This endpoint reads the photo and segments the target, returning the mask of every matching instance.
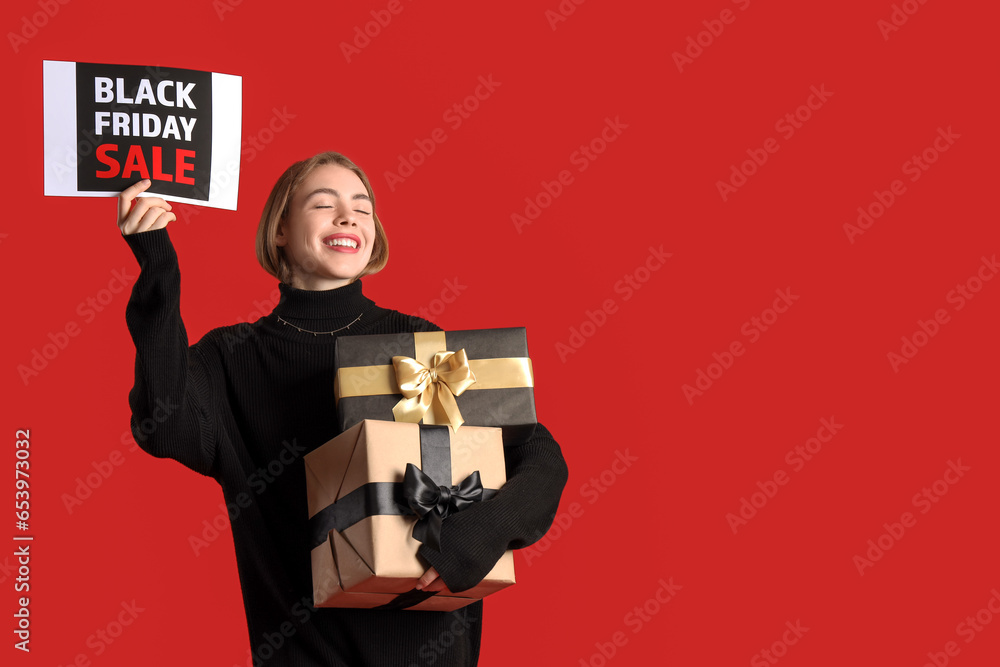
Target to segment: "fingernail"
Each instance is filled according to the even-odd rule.
[[[151,182],[150,179],[144,179],[140,182],[143,184],[146,184]]]
[[[423,586],[422,584],[418,583],[417,583],[415,587],[416,590],[422,590]]]

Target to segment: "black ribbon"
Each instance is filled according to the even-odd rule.
[[[475,470],[457,486],[436,485],[433,479],[411,463],[407,463],[403,485],[404,495],[409,507],[419,518],[414,526],[412,534],[413,538],[425,544],[436,551],[440,551],[440,537],[443,520],[451,514],[465,509],[483,499],[483,488],[479,472]]]
[[[335,530],[341,532],[367,517],[377,515],[406,515],[414,513],[407,506],[401,483],[385,482],[370,482],[357,488],[337,501],[326,507],[309,519],[310,541],[310,550],[328,541],[330,532]]]
[[[391,482],[369,482],[357,488],[334,503],[326,507],[309,519],[310,550],[328,541],[330,530],[341,532],[367,517],[377,515],[413,515],[417,513],[411,508],[404,489],[405,483]],[[449,427],[420,425],[421,462],[423,469],[432,478],[430,483],[439,494],[441,490],[433,480],[451,481]],[[496,495],[497,489],[482,489],[480,499],[487,500]],[[463,509],[469,505],[463,501],[467,493],[463,492],[461,507],[450,508],[451,501],[449,497],[449,513]],[[455,492],[450,486],[447,493],[453,497]],[[458,487],[465,487],[471,475]],[[476,471],[475,476],[478,482],[479,476]]]
[[[398,595],[389,602],[373,608],[383,610],[401,610],[414,606],[435,595],[437,593],[433,591],[418,590],[414,588],[407,592]]]
[[[309,519],[310,550],[328,541],[330,531],[335,530],[341,532],[367,517],[378,515],[415,515],[414,511],[409,507],[403,491],[403,483],[385,482],[371,482],[359,487],[339,500],[325,508]],[[497,490],[485,488],[481,499],[488,500],[496,495]]]

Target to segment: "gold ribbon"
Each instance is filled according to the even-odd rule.
[[[394,356],[392,360],[398,386],[403,397],[393,408],[394,419],[399,422],[419,423],[435,402],[447,416],[447,421],[456,431],[464,422],[455,398],[478,381],[469,364],[465,349],[456,352],[446,351],[435,353],[430,368],[410,357]]]
[[[468,391],[533,387],[533,373],[530,359],[526,357],[507,358],[468,359],[469,366],[478,381],[468,389]],[[365,396],[387,395],[400,393],[392,365],[375,365],[371,366],[339,367],[335,377],[335,394],[338,404],[341,399]]]

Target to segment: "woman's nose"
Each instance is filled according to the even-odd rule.
[[[351,225],[355,224],[355,214],[353,210],[350,206],[340,205],[338,208],[335,224],[340,225]]]

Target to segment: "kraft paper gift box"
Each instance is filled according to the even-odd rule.
[[[415,526],[422,541],[435,549],[433,509],[420,521],[405,494],[409,487],[424,495],[422,511],[435,506],[439,486],[448,486],[451,503],[440,503],[449,508],[441,523],[446,526],[449,516],[475,502],[489,500],[506,481],[501,431],[496,428],[463,427],[456,432],[446,426],[423,426],[411,423],[364,420],[305,456],[306,477],[310,523],[314,606],[322,607],[380,608],[446,611],[456,609],[515,583],[512,551],[507,551],[477,586],[457,593],[415,591],[416,582],[430,566],[416,554],[422,543],[414,538]],[[475,476],[481,484],[482,498],[476,501]],[[426,476],[422,486],[412,481],[420,477],[413,467]]]
[[[335,391],[340,432],[365,419],[436,424],[500,427],[508,444],[529,439],[536,424],[533,388],[533,377],[524,328],[491,329],[364,336],[340,336],[336,342],[336,368]]]

